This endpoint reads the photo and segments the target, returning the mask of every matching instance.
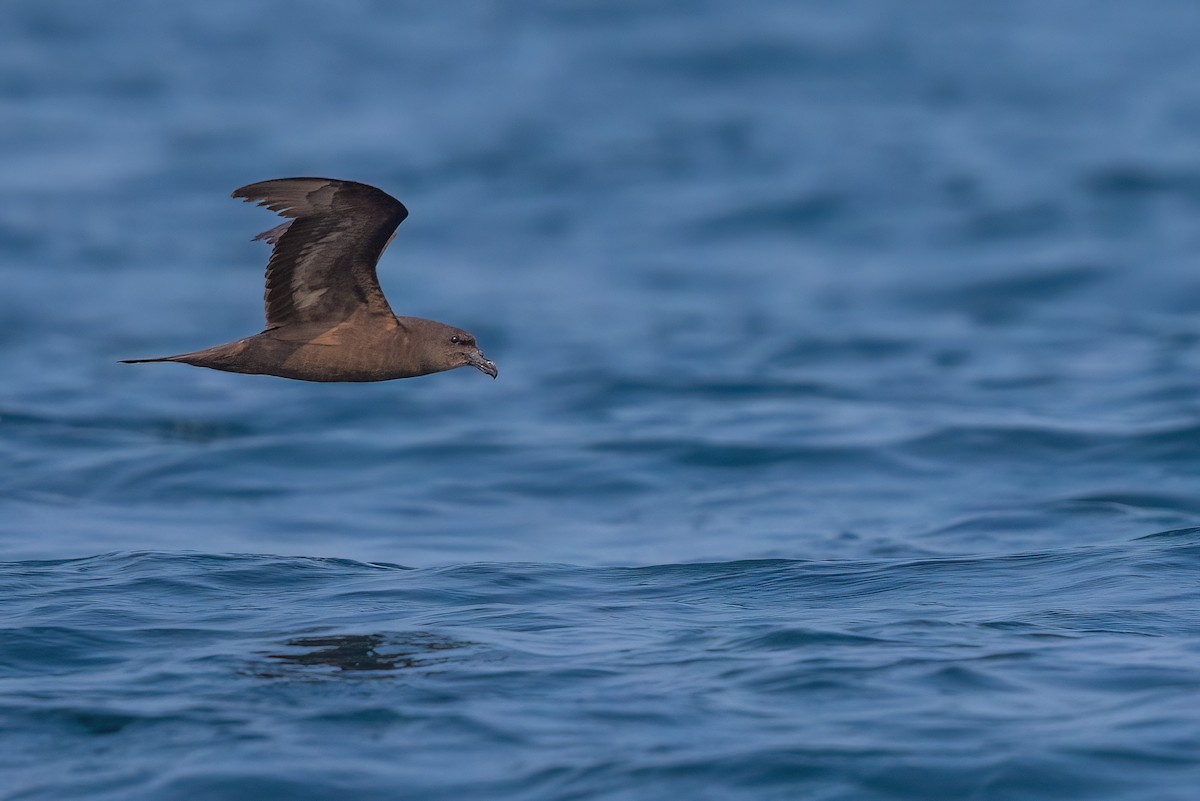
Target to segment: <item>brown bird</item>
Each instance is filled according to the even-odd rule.
[[[431,320],[394,315],[377,281],[376,264],[408,212],[402,203],[377,188],[356,182],[322,178],[288,178],[258,182],[235,190],[231,196],[266,207],[290,220],[255,237],[274,246],[266,270],[266,329],[250,337],[195,352],[157,358],[123,360],[127,363],[177,362],[231,372],[271,375],[300,380],[365,382],[414,377],[470,365],[495,378],[498,367],[484,356],[469,332]]]

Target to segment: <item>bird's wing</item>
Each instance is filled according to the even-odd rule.
[[[274,246],[266,270],[265,308],[268,329],[295,323],[337,322],[361,312],[395,318],[379,285],[375,265],[396,229],[409,213],[402,203],[380,190],[361,183],[322,178],[286,178],[250,184],[234,191],[231,196],[266,207],[291,220],[257,236]]]

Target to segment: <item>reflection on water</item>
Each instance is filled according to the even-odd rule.
[[[297,638],[286,641],[289,648],[310,649],[300,653],[267,654],[268,658],[283,664],[303,667],[328,666],[347,671],[384,671],[422,667],[442,660],[428,657],[430,653],[466,647],[471,643],[438,638],[430,634],[413,633],[406,635],[356,634]],[[258,674],[263,677],[273,677],[281,675],[266,672]]]

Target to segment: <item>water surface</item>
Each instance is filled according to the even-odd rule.
[[[501,7],[357,2],[98,6],[13,0],[0,27],[1,188],[0,399],[0,796],[16,799],[632,798],[1192,798],[1200,780],[1198,536],[1200,456],[1200,87],[1200,9],[1190,2],[920,3],[526,3]],[[327,386],[115,360],[195,349],[259,331],[267,212],[227,199],[232,188],[267,177],[317,174],[369,181],[400,197],[412,212],[379,269],[394,309],[471,329],[502,371],[495,383],[472,371],[375,385]]]

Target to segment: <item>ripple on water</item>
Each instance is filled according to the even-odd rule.
[[[951,730],[976,733],[954,746],[961,764],[977,767],[1002,752],[1007,766],[1022,761],[1012,744],[1018,732],[1039,731],[1047,775],[1068,776],[1081,769],[1066,728],[1089,729],[1093,748],[1120,748],[1127,735],[1098,726],[1109,706],[1095,704],[1096,693],[1192,694],[1200,685],[1183,664],[1200,631],[1184,607],[1200,600],[1193,582],[1200,531],[1193,528],[1110,545],[979,557],[829,561],[770,560],[616,568],[536,564],[466,564],[418,570],[346,560],[198,554],[120,553],[84,559],[4,564],[0,577],[12,624],[5,632],[0,669],[8,685],[6,708],[29,737],[14,745],[13,759],[53,736],[65,760],[98,737],[117,749],[139,748],[138,764],[189,764],[188,754],[217,752],[229,737],[263,746],[226,758],[232,775],[286,775],[302,742],[322,743],[312,762],[314,786],[327,793],[339,785],[318,767],[374,757],[403,744],[415,782],[429,786],[418,767],[448,748],[496,755],[461,770],[462,787],[501,786],[505,761],[520,755],[530,776],[555,773],[552,795],[591,786],[598,770],[616,788],[645,775],[667,783],[712,781],[728,789],[749,781],[804,787],[812,761],[823,781],[856,786],[872,753],[934,769],[928,750]],[[1137,745],[1145,760],[1178,772],[1189,768],[1169,761],[1192,718],[1184,715],[1173,728]],[[586,743],[613,727],[625,733],[624,759],[598,763]],[[739,767],[734,773],[696,771],[735,743]],[[779,749],[782,741],[844,743],[837,759],[822,751]],[[188,768],[166,772],[171,793],[198,780]],[[136,789],[159,786],[99,768],[97,775]],[[855,726],[882,709],[892,712],[873,732]],[[1167,586],[1184,602],[1171,610],[1156,603]],[[1149,721],[1123,705],[1127,728]],[[454,701],[465,691],[477,699],[468,712]],[[1102,656],[1118,643],[1126,657],[1115,662]],[[139,682],[112,686],[112,675],[136,676]],[[543,777],[522,791],[538,793]]]

